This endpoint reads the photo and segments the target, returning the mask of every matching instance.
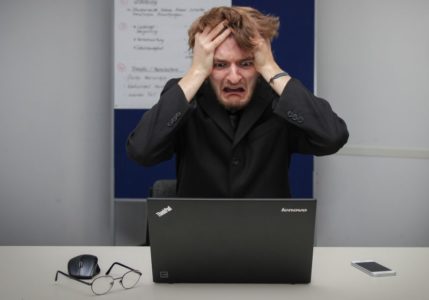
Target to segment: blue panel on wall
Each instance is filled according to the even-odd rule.
[[[160,179],[166,179],[175,178],[175,163],[174,159],[165,162],[153,167],[144,167],[129,159],[126,153],[126,141],[129,134],[136,126],[146,110],[142,109],[116,109],[114,115],[115,120],[114,147],[114,160],[115,194],[115,198],[147,198],[149,189],[155,180]]]
[[[281,26],[278,38],[273,41],[273,52],[278,63],[282,67],[294,77],[302,81],[307,88],[313,91],[314,57],[314,0],[303,0],[299,1],[293,0],[267,0],[263,1],[255,0],[233,0],[232,5],[251,6],[265,13],[280,17]],[[114,112],[115,122],[114,146],[115,154],[115,198],[147,198],[149,188],[157,178],[175,178],[175,167],[174,159],[150,168],[143,167],[128,159],[125,150],[125,144],[128,135],[138,122],[145,110],[127,109],[119,109]],[[306,155],[293,155],[290,170],[290,183],[293,197],[306,198],[313,197],[313,157]]]

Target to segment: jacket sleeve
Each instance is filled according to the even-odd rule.
[[[160,100],[150,110],[146,111],[136,128],[129,135],[126,146],[127,154],[130,158],[146,166],[150,166],[171,158],[174,153],[178,130],[182,126],[187,115],[191,113],[192,109],[192,105],[187,101],[183,92],[178,83],[178,79],[171,79],[165,86],[161,94]]]
[[[326,155],[335,153],[347,142],[349,135],[346,124],[332,109],[329,103],[325,100],[314,96],[310,91],[305,88],[299,80],[292,78],[287,84],[274,109],[274,113],[280,116],[288,122],[290,135],[290,149],[294,152],[306,154],[321,155]]]

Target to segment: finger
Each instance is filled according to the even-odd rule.
[[[256,51],[260,51],[264,52],[271,51],[271,44],[269,40],[268,39],[258,38],[257,39],[253,39],[252,42],[254,44],[255,48],[254,50]]]
[[[256,31],[255,36],[251,38],[252,43],[256,46],[260,45],[266,42],[266,40],[259,34],[260,33]]]
[[[206,35],[208,35],[212,29],[213,28],[209,26],[205,26],[207,27],[204,27],[203,32],[202,30],[201,34]]]
[[[209,40],[214,40],[219,34],[220,33],[226,28],[225,21],[224,21],[222,22],[221,22],[217,25],[209,32],[207,36]]]
[[[214,44],[215,48],[219,46],[231,33],[232,32],[231,28],[226,28],[223,32],[218,35],[213,41],[213,46]]]

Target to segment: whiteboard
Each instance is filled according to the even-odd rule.
[[[182,77],[191,64],[191,53],[189,49],[187,32],[192,22],[210,8],[217,6],[231,6],[231,0],[184,0],[180,1],[174,0],[115,0],[114,15],[114,108],[129,108],[142,109],[149,108],[157,102],[161,91],[168,79],[176,77]]]
[[[346,0],[317,0],[317,40],[316,44],[317,76],[317,94],[328,99],[336,111],[345,119],[350,131],[350,139],[345,149],[352,147],[356,153],[383,154],[387,156],[427,157],[429,146],[429,1],[415,0],[404,1],[400,0],[364,0],[358,1]]]

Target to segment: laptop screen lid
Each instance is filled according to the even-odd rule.
[[[256,283],[307,283],[311,280],[316,204],[316,199],[211,199],[183,198],[148,198],[148,214],[153,280],[157,282]]]

